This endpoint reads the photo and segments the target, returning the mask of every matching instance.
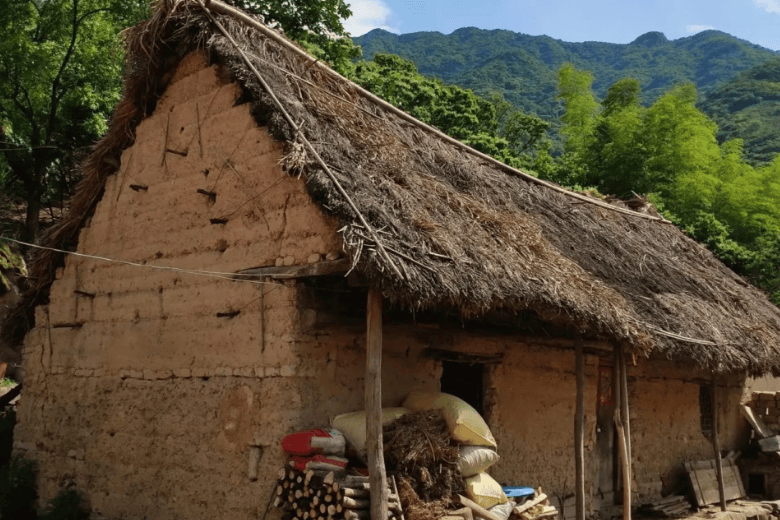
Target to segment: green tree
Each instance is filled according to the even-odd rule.
[[[141,0],[10,0],[0,11],[0,70],[3,76],[0,82],[0,147],[3,159],[0,163],[0,181],[4,190],[21,196],[27,201],[26,238],[34,241],[39,231],[39,214],[43,201],[57,193],[64,195],[72,185],[71,171],[80,153],[105,131],[107,115],[118,100],[121,86],[120,78],[123,56],[117,37],[120,30],[144,17],[148,9]]]
[[[561,119],[562,124],[561,133],[566,139],[566,150],[575,153],[582,153],[589,144],[592,136],[600,106],[595,97],[592,90],[593,77],[589,72],[578,70],[570,63],[566,63],[558,70],[558,98],[563,100],[565,104],[565,111]]]
[[[532,163],[532,158],[538,148],[542,149],[549,124],[535,116],[527,115],[512,107],[499,96],[486,99],[476,95],[471,91],[457,86],[444,84],[441,80],[426,77],[419,73],[412,62],[391,54],[377,54],[371,62],[361,61],[356,64],[354,80],[363,87],[418,119],[467,144],[484,153],[513,166],[526,166]]]
[[[353,14],[344,0],[227,0],[237,7],[262,17],[265,23],[283,29],[286,35],[300,43],[313,55],[328,62],[337,71],[348,77],[353,73],[353,61],[361,56],[360,47],[354,44],[344,28],[343,21]]]
[[[603,109],[597,119],[593,132],[593,137],[588,142],[584,155],[587,171],[584,184],[596,187],[600,192],[612,194],[620,197],[631,196],[632,192],[645,193],[652,191],[653,187],[649,181],[646,166],[648,157],[647,150],[645,128],[646,109],[641,105],[641,89],[639,81],[633,78],[624,78],[610,87],[602,104]]]

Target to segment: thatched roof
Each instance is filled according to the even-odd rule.
[[[716,259],[710,252],[661,218],[615,206],[541,182],[490,159],[395,110],[315,61],[276,33],[255,22],[240,22],[234,17],[205,11],[196,0],[161,0],[152,18],[127,32],[128,64],[124,95],[110,123],[110,129],[83,165],[84,180],[72,203],[70,216],[46,236],[47,243],[55,247],[72,244],[83,221],[100,197],[105,178],[116,171],[121,150],[132,144],[135,126],[152,110],[178,60],[195,49],[206,49],[211,60],[223,64],[239,84],[257,122],[287,144],[286,169],[292,174],[303,174],[311,197],[328,213],[338,217],[346,251],[372,283],[380,286],[386,298],[407,308],[453,308],[470,317],[493,311],[514,312],[533,310],[543,319],[590,336],[608,337],[637,351],[690,359],[715,372],[742,370],[755,374],[780,371],[780,310]],[[384,255],[312,153],[306,150],[278,106],[244,61],[238,49],[243,51],[331,171],[369,225],[378,231]],[[54,254],[44,253],[31,264],[39,301],[53,276]],[[213,23],[212,16],[225,27],[238,46],[234,46]]]

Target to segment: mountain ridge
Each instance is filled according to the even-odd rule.
[[[365,60],[380,52],[396,54],[414,62],[420,72],[473,90],[482,96],[496,91],[527,112],[554,120],[560,112],[560,105],[555,98],[557,70],[563,63],[570,62],[579,68],[592,71],[594,78],[594,93],[603,98],[610,84],[630,74],[642,82],[644,102],[649,104],[675,83],[693,81],[701,92],[729,80],[739,73],[773,57],[780,56],[780,52],[768,49],[717,30],[706,30],[693,35],[671,40],[659,31],[650,31],[625,44],[592,41],[586,42],[567,42],[544,35],[534,36],[503,29],[481,29],[474,27],[462,27],[447,35],[434,31],[424,31],[399,35],[380,29],[375,29],[353,40],[362,47]]]

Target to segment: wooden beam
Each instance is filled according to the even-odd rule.
[[[284,266],[273,266],[248,269],[235,272],[234,279],[253,280],[261,280],[265,278],[276,279],[287,279],[311,277],[344,274],[348,271],[350,264],[349,259],[338,259],[340,260],[324,261],[306,265]]]
[[[584,459],[584,358],[582,341],[578,338],[575,344],[576,386],[576,404],[575,427],[575,465],[576,471],[575,480],[576,506],[575,510],[576,514],[576,520],[585,520],[585,515],[584,506],[585,492],[584,471],[585,473]]]
[[[716,464],[716,473],[718,485],[719,496],[721,511],[726,511],[725,487],[724,482],[722,462],[720,450],[718,421],[719,411],[718,409],[719,403],[717,388],[717,378],[714,372],[712,376],[711,397],[712,419],[712,441]]]
[[[374,287],[370,287],[368,292],[367,313],[367,345],[365,387],[366,427],[366,446],[371,494],[371,520],[386,520],[388,512],[388,494],[384,460],[383,458],[381,376],[382,346],[382,296],[380,290]]]
[[[428,358],[439,360],[459,362],[474,364],[498,364],[503,362],[504,358],[504,354],[473,354],[442,349],[431,347],[424,349],[422,355]]]

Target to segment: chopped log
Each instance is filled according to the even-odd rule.
[[[458,499],[462,505],[471,509],[474,515],[478,516],[487,520],[502,520],[502,518],[492,513],[486,509],[467,498],[461,495],[458,495]]]
[[[364,498],[370,496],[370,491],[367,489],[362,489],[348,488],[344,487],[342,489],[344,497],[355,498]]]
[[[357,499],[346,497],[342,498],[342,504],[345,508],[352,509],[365,509],[369,508],[371,504],[371,500],[363,499]]]
[[[330,505],[327,507],[327,511],[328,515],[333,516],[335,516],[337,512],[336,507],[335,505]]]
[[[334,472],[330,471],[326,475],[323,479],[323,484],[325,484],[329,485],[333,484],[335,477]]]

